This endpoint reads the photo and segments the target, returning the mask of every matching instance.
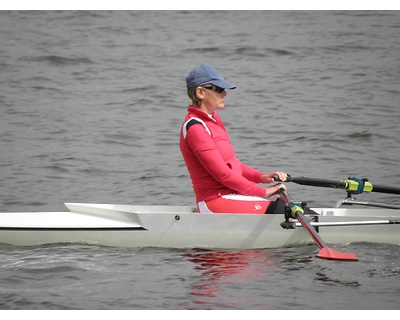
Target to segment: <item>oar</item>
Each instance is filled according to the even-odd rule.
[[[315,178],[303,177],[291,177],[289,174],[285,182],[293,182],[297,184],[321,187],[335,188],[344,189],[350,193],[357,194],[364,192],[373,192],[395,194],[400,194],[400,188],[391,187],[378,185],[373,184],[365,180],[356,178],[349,178],[346,180],[332,180]]]
[[[355,254],[350,253],[346,253],[340,252],[328,247],[323,241],[319,235],[315,230],[307,219],[303,215],[304,211],[302,207],[298,204],[292,201],[292,200],[283,188],[279,190],[280,196],[285,203],[290,209],[293,217],[297,219],[302,225],[310,234],[314,240],[319,246],[321,249],[317,256],[319,258],[334,260],[357,261],[358,259]]]

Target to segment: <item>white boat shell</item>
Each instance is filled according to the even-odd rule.
[[[70,211],[64,212],[26,212],[0,213],[0,243],[18,246],[27,246],[60,243],[74,243],[129,248],[152,247],[175,248],[204,248],[237,249],[271,248],[309,244],[314,243],[308,232],[300,226],[294,229],[283,229],[280,225],[284,220],[284,214],[198,214],[193,206],[154,206],[72,203],[65,203]],[[380,208],[369,209],[359,208],[312,208],[319,213],[318,223],[332,223],[332,226],[317,227],[320,235],[326,243],[344,243],[365,242],[384,243],[400,245],[400,210]],[[394,223],[385,223],[385,221],[398,221]],[[350,225],[356,222],[360,225]]]

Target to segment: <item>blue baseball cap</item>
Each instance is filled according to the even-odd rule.
[[[201,64],[201,65],[193,69],[186,78],[187,88],[195,88],[195,87],[207,84],[212,84],[219,87],[226,89],[235,89],[236,86],[226,81],[216,68],[212,66],[205,64]]]

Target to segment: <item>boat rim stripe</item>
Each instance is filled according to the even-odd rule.
[[[0,227],[1,232],[2,231],[147,231],[147,229],[142,227]]]

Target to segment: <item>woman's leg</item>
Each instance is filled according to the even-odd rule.
[[[267,209],[271,202],[271,200],[266,199],[259,197],[248,196],[232,194],[218,197],[212,200],[205,202],[199,202],[198,205],[199,212],[204,213],[229,213],[252,214],[266,214]]]

